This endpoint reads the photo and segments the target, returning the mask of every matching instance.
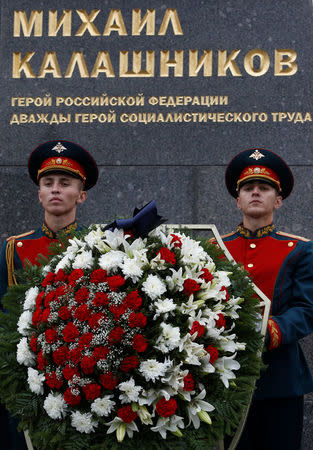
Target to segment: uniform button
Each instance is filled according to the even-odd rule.
[[[20,240],[18,243],[17,241],[17,246],[20,247],[24,246],[23,245],[23,244]]]
[[[251,243],[250,246],[250,248],[254,248],[252,249],[256,248],[256,244],[255,243]]]
[[[290,247],[291,247],[295,244],[293,242],[289,242],[288,245]]]
[[[249,268],[251,268],[255,265],[251,263],[250,263],[246,266]]]

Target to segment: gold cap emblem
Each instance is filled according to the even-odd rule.
[[[54,150],[57,152],[60,153],[64,150],[66,150],[66,146],[65,148],[59,141],[58,144],[54,147],[51,149]]]
[[[254,174],[259,174],[261,171],[262,170],[258,167],[255,167],[254,170]]]
[[[256,149],[249,157],[254,159],[257,160],[258,160],[264,157],[266,155],[263,155],[260,151]]]
[[[56,164],[62,164],[62,158],[57,158],[56,160]]]

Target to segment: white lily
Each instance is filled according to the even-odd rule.
[[[229,357],[225,356],[221,357],[223,358],[218,358],[215,364],[216,371],[219,372],[221,380],[227,389],[229,386],[229,380],[235,379],[236,375],[234,374],[233,370],[237,370],[240,369],[240,365],[238,361],[235,360],[236,354],[233,355]]]
[[[118,442],[122,442],[124,438],[126,433],[127,433],[128,437],[131,438],[133,437],[133,432],[135,431],[139,431],[135,422],[133,421],[129,423],[125,423],[121,418],[117,417],[116,416],[113,420],[105,424],[105,425],[109,426],[109,429],[107,430],[107,434],[113,433],[115,430]]]
[[[151,427],[151,430],[155,432],[159,432],[164,440],[165,438],[166,440],[167,431],[169,431],[173,433],[179,432],[179,428],[183,429],[185,428],[183,420],[183,417],[175,415],[174,415],[170,417],[160,417],[155,427]]]
[[[189,419],[189,426],[191,422],[192,422],[195,429],[198,429],[200,426],[200,417],[204,418],[207,416],[203,415],[201,417],[201,412],[209,412],[214,411],[215,407],[209,403],[203,400],[205,398],[206,394],[206,390],[203,388],[201,392],[195,397],[191,400],[191,401],[187,406],[187,411]]]

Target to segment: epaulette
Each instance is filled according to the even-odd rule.
[[[299,236],[284,232],[278,231],[276,234],[287,237],[294,239],[300,240],[301,241],[308,242],[311,240],[300,236]]]
[[[19,238],[25,237],[35,232],[35,230],[31,230],[31,231],[17,235],[14,235],[7,238],[6,241],[8,242],[12,240],[21,239]]]
[[[233,231],[229,233],[221,236],[222,240],[223,239],[230,236],[234,235],[237,232]],[[209,239],[209,243],[214,244],[216,244],[217,241],[216,241],[215,237],[213,237]]]
[[[6,250],[6,260],[8,276],[8,284],[9,286],[16,285],[18,284],[15,276],[14,269],[14,254],[15,244],[16,240],[34,233],[35,229],[30,231],[19,235],[13,236],[12,236],[6,239],[7,243]]]

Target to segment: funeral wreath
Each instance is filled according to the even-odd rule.
[[[226,434],[232,434],[238,424],[260,370],[262,338],[258,329],[260,312],[258,302],[246,273],[223,257],[215,246],[194,239],[184,232],[159,227],[143,238],[121,229],[106,230],[100,225],[94,225],[69,239],[62,239],[62,251],[39,267],[27,267],[21,284],[10,288],[3,301],[6,311],[1,313],[0,352],[0,385],[1,397],[12,415],[19,419],[21,428],[27,429],[36,449],[174,448],[208,449]]]

